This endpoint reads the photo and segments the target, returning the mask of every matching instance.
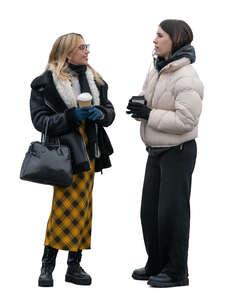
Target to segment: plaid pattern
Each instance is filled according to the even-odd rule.
[[[88,171],[79,173],[73,175],[73,182],[71,186],[65,187],[54,186],[54,193],[51,212],[48,222],[46,231],[45,244],[54,248],[63,250],[76,251],[79,249],[89,249],[91,241],[92,210],[92,192],[94,180],[95,166],[95,161],[94,159],[90,161],[91,169]],[[87,143],[87,137],[84,130],[84,123],[79,127],[79,131],[83,135],[85,143]]]

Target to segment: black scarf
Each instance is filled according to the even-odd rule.
[[[71,70],[75,72],[78,76],[79,84],[80,84],[81,92],[82,93],[86,92],[91,94],[90,88],[88,82],[86,75],[87,66],[85,65],[76,65],[69,63],[68,65]]]
[[[185,46],[177,50],[171,57],[166,60],[162,57],[158,57],[156,61],[156,59],[154,60],[154,64],[157,70],[160,72],[160,70],[164,68],[165,66],[171,62],[175,61],[184,57],[186,57],[190,59],[191,63],[194,63],[196,59],[195,50],[193,46],[191,45],[185,45]]]
[[[86,147],[89,154],[91,158],[95,158],[95,144],[98,144],[98,137],[96,133],[95,123],[91,120],[87,119],[85,123],[85,130],[87,134],[88,140],[87,146]],[[91,94],[90,88],[88,82],[86,75],[87,66],[85,65],[76,65],[69,63],[69,68],[77,74],[81,90],[81,93],[87,92]]]

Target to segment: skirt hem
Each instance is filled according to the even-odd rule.
[[[89,250],[92,248],[90,247],[86,247],[80,246],[82,247],[75,247],[77,248],[73,247],[72,248],[70,247],[69,249],[69,247],[65,249],[65,248],[59,246],[53,245],[52,245],[49,243],[44,243],[44,246],[49,246],[55,249],[60,250],[68,251],[77,252],[79,250]]]

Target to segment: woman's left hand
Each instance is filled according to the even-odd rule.
[[[102,113],[99,109],[94,106],[91,106],[89,109],[89,113],[87,118],[90,120],[94,121],[98,119],[101,119],[103,114]]]
[[[139,118],[143,119],[148,120],[151,109],[145,105],[140,103],[134,102],[128,104],[127,109],[128,109],[127,114],[132,114],[132,117],[135,118]]]

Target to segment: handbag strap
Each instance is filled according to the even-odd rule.
[[[44,146],[46,143],[48,134],[47,136],[48,129],[49,119],[49,116],[46,121],[45,128],[44,132],[42,132],[41,138],[41,142]],[[61,147],[60,141],[58,137],[55,138],[59,147],[60,149]],[[50,145],[50,142],[49,143]]]

